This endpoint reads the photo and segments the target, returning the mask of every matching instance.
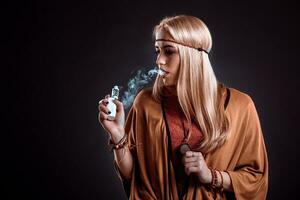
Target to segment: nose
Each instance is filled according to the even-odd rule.
[[[167,61],[166,62],[166,57],[161,54],[160,54],[157,56],[156,63],[159,67],[161,66],[166,65]]]

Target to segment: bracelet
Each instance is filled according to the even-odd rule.
[[[217,175],[216,170],[212,169],[213,168],[209,168],[211,172],[212,176],[211,187],[214,189],[217,187],[218,179]]]
[[[211,172],[212,178],[211,183],[210,185],[212,189],[213,199],[216,199],[216,187],[218,179],[217,180],[217,175],[215,170],[209,167],[209,168]]]
[[[220,191],[223,192],[224,188],[223,187],[223,176],[221,172],[219,171],[218,171],[221,177]]]
[[[127,134],[125,133],[121,140],[117,143],[114,143],[110,138],[108,144],[110,148],[110,151],[115,150],[113,149],[117,150],[125,147],[127,143]]]

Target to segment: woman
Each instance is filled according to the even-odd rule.
[[[102,100],[99,106],[99,120],[102,126],[110,134],[110,143],[114,152],[116,169],[123,183],[129,199],[221,199],[266,199],[268,180],[268,162],[265,146],[258,116],[253,102],[248,95],[235,89],[226,87],[217,81],[209,60],[209,52],[212,46],[211,34],[205,24],[197,17],[181,15],[163,19],[154,29],[157,58],[156,62],[159,68],[166,73],[157,77],[153,87],[144,89],[138,94],[124,123],[124,110],[121,102],[116,99],[117,115],[114,121],[107,120],[107,115],[109,111],[106,106],[108,96]]]

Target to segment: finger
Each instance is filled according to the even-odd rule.
[[[185,153],[185,157],[192,157],[193,156],[193,152],[192,151],[188,151]]]
[[[123,110],[123,103],[120,101],[116,99],[115,98],[114,103],[115,103],[117,107],[117,111],[122,110]]]
[[[107,107],[101,104],[100,103],[99,108],[100,110],[98,111],[101,111],[105,113],[106,114],[110,114],[111,113]]]
[[[199,172],[199,168],[197,167],[189,167],[184,169],[186,170],[185,171],[187,175],[190,175],[192,173],[198,173]]]
[[[182,161],[183,159],[183,163],[186,163],[198,161],[200,160],[199,157],[183,157]]]
[[[108,115],[101,111],[101,113],[100,111],[98,117],[99,121],[103,122],[103,121],[108,119]]]
[[[196,167],[200,166],[200,163],[198,162],[192,162],[188,163],[185,163],[184,166],[187,167]]]
[[[105,100],[103,100],[98,106],[98,110],[101,111],[103,111],[103,107],[107,108],[108,102]]]
[[[106,107],[108,103],[109,102],[106,103],[104,99],[98,106],[98,110],[101,111],[101,106],[102,106]]]
[[[203,160],[204,158],[204,157],[202,153],[203,152],[198,151],[200,152],[196,152],[199,158],[200,156]]]
[[[199,156],[199,153],[201,152],[188,151],[185,153],[185,157],[190,157]]]
[[[99,104],[107,105],[108,103],[108,99],[101,99],[99,102]]]

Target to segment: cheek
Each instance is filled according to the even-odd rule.
[[[178,75],[179,71],[180,65],[179,59],[173,62],[173,70],[174,74]]]
[[[178,74],[179,73],[180,63],[180,62],[179,58],[175,59],[174,59],[172,63],[172,70],[174,74]]]

